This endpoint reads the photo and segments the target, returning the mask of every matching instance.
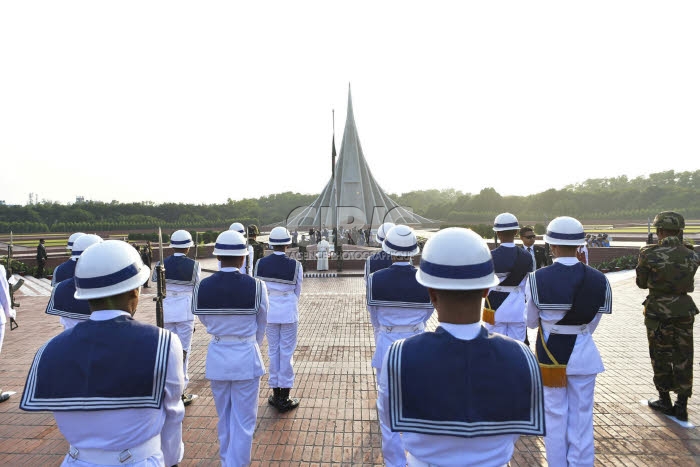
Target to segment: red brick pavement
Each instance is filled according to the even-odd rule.
[[[301,407],[289,413],[279,414],[267,404],[268,389],[266,376],[261,383],[258,420],[253,449],[253,466],[382,465],[380,432],[377,422],[375,381],[370,363],[374,345],[371,328],[364,303],[364,281],[357,276],[328,279],[305,279],[302,297],[298,347],[295,358],[296,382],[293,395],[301,398]],[[639,401],[655,395],[641,314],[643,295],[630,278],[614,283],[614,315],[604,317],[595,335],[607,369],[598,379],[594,412],[597,465],[661,465],[690,466],[700,464],[700,436],[697,429],[686,429],[640,405]],[[30,362],[37,348],[49,338],[62,330],[57,318],[43,314],[48,297],[22,297],[18,330],[7,332],[0,362],[0,381],[5,389],[19,392],[0,406],[0,466],[36,466],[59,465],[68,447],[49,413],[30,413],[19,411],[18,403]],[[215,407],[204,371],[205,353],[208,340],[203,327],[199,324],[193,340],[190,391],[201,396],[188,409],[182,430],[187,451],[181,465],[219,465]],[[520,437],[511,466],[546,465],[542,438]],[[136,317],[140,320],[154,323],[154,304],[149,296],[143,296]],[[690,420],[700,424],[699,403],[694,397],[689,405]],[[696,301],[700,301],[700,293],[695,293]],[[434,316],[430,327],[437,325]]]

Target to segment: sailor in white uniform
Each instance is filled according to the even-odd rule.
[[[243,265],[241,268],[241,272],[248,275],[253,276],[254,260],[254,251],[251,245],[247,244],[248,253],[245,257]],[[241,233],[245,238],[245,230],[244,225],[238,222],[235,222],[230,225],[229,229]]]
[[[269,384],[274,393],[267,401],[281,412],[286,412],[299,406],[299,398],[289,398],[290,391],[294,384],[293,355],[296,348],[299,315],[298,304],[303,282],[303,270],[300,262],[285,255],[286,247],[291,243],[291,236],[285,227],[275,227],[269,234],[269,243],[274,249],[273,253],[259,260],[255,268],[255,277],[265,281],[269,295],[269,309],[267,319],[267,336],[270,367],[269,372]]]
[[[209,379],[219,419],[217,427],[220,446],[220,459],[224,467],[245,466],[250,465],[253,436],[257,416],[260,379],[265,370],[260,350],[265,334],[268,305],[267,289],[263,282],[239,272],[247,252],[245,239],[240,233],[231,230],[220,233],[217,238],[213,254],[221,261],[221,270],[202,280],[194,288],[193,310],[212,337],[207,352],[205,376]]]
[[[375,352],[372,359],[372,366],[376,369],[378,381],[381,374],[384,357],[390,346],[397,340],[406,338],[423,332],[428,321],[434,310],[427,289],[416,281],[416,269],[411,263],[411,257],[419,253],[417,239],[412,229],[404,225],[397,225],[388,232],[382,247],[392,258],[392,266],[370,274],[367,283],[367,306],[377,339]],[[382,435],[382,450],[386,466],[406,466],[406,457],[400,433],[391,431],[390,426],[380,421],[380,427]]]
[[[386,354],[380,379],[378,406],[380,420],[396,432],[402,432],[409,466],[505,466],[512,457],[515,443],[520,435],[544,435],[544,407],[540,373],[534,355],[523,343],[498,334],[489,333],[480,321],[483,300],[489,288],[498,284],[488,246],[480,236],[468,229],[447,227],[428,240],[423,250],[417,281],[427,287],[432,302],[438,314],[439,326],[434,332],[426,332],[395,342]]]
[[[133,320],[138,304],[141,286],[149,276],[150,271],[133,247],[123,241],[110,240],[94,245],[84,251],[75,270],[76,299],[89,300],[92,313],[90,318],[54,337],[39,349],[31,366],[20,405],[23,411],[52,411],[58,428],[71,445],[62,465],[83,467],[126,464],[136,466],[173,466],[183,459],[182,426],[184,407],[181,400],[183,381],[180,341],[169,331]]]
[[[521,248],[517,248],[514,242],[515,236],[518,232],[519,226],[517,218],[512,213],[502,213],[495,218],[493,229],[501,242],[499,247],[491,251],[496,274],[501,282],[496,286],[491,288],[488,296],[487,309],[484,313],[485,326],[491,332],[498,333],[525,342],[526,338],[525,285],[528,273],[534,271],[534,264],[531,256]]]
[[[193,396],[185,392],[189,382],[188,365],[190,357],[191,343],[195,325],[192,309],[192,301],[193,291],[201,276],[201,266],[199,262],[187,257],[189,250],[194,244],[190,233],[185,230],[176,230],[170,238],[170,245],[174,252],[171,256],[166,257],[164,261],[166,289],[166,296],[163,302],[163,313],[164,327],[178,336],[183,348],[183,370],[185,377],[185,387],[182,395],[183,403],[187,406],[191,404]],[[159,261],[153,271],[152,281],[157,281]]]
[[[390,266],[391,264],[391,257],[385,251],[381,250],[367,258],[365,265],[364,276],[366,282],[368,277],[372,273]],[[377,231],[376,238],[378,243],[383,244],[388,231],[396,225],[390,222],[383,223]]]
[[[74,269],[72,275],[68,278],[64,279],[54,286],[50,299],[45,311],[46,314],[60,316],[60,321],[66,331],[82,321],[90,319],[91,312],[89,304],[87,300],[79,300],[74,297],[76,291],[76,287],[73,275]],[[90,234],[83,234],[72,244],[72,262],[77,265],[77,262],[84,251],[92,245],[104,242],[102,238],[96,235]]]
[[[52,287],[54,287],[64,279],[73,278],[77,259],[72,253],[70,258],[56,267],[53,272],[51,282]],[[76,232],[69,236],[67,243],[67,249],[72,252],[75,241],[81,236],[86,234],[80,232]]]
[[[592,336],[600,321],[602,314],[611,313],[612,296],[610,286],[604,274],[579,262],[576,256],[577,247],[585,242],[584,228],[579,221],[570,217],[558,217],[550,222],[544,240],[549,243],[555,259],[553,264],[530,274],[527,290],[527,323],[530,328],[539,329],[536,345],[536,354],[540,363],[545,389],[547,435],[545,441],[548,464],[552,466],[594,466],[593,404],[596,375],[604,371],[603,362]]]
[[[7,280],[5,267],[0,264],[0,351],[1,353],[4,338],[6,323],[16,318],[16,310],[13,309],[10,298],[9,284]],[[11,395],[3,393],[2,389],[0,389],[0,402],[5,402]]]

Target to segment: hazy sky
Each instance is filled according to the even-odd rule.
[[[632,177],[670,169],[695,171],[700,165],[700,2],[603,1],[565,2],[541,2],[362,2],[232,2],[66,1],[0,2],[0,200],[23,205],[32,191],[42,199],[67,203],[79,195],[94,200],[214,203],[287,191],[319,193],[330,176],[331,112],[335,108],[338,151],[345,122],[348,82],[352,85],[354,113],[364,153],[377,181],[387,192],[400,193],[417,189],[452,188],[473,193],[492,185],[500,194],[529,194],[593,178],[626,175]]]

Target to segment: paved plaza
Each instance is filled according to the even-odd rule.
[[[361,277],[305,278],[300,305],[299,343],[295,357],[296,383],[291,395],[302,398],[300,408],[282,415],[267,404],[267,376],[262,377],[257,426],[253,446],[253,466],[382,465],[381,438],[377,419],[375,379],[370,363],[374,347],[373,336],[365,305],[364,281]],[[625,272],[612,275],[614,300],[613,315],[604,317],[594,335],[607,370],[598,377],[594,411],[596,455],[596,465],[653,466],[700,466],[700,439],[698,428],[688,429],[640,404],[640,400],[655,396],[641,312],[644,293],[635,286],[633,276]],[[0,406],[0,466],[46,466],[59,465],[68,448],[49,413],[29,413],[18,410],[18,404],[30,363],[38,347],[62,330],[57,317],[43,314],[49,296],[37,294],[20,296],[19,330],[7,331],[0,361],[0,379],[3,389],[19,392]],[[208,337],[201,324],[197,324],[193,341],[189,391],[200,396],[186,411],[183,432],[186,451],[182,466],[218,466],[217,416],[208,381],[203,376]],[[543,440],[537,437],[520,437],[511,466],[546,465]],[[154,287],[144,289],[136,319],[155,323]],[[689,402],[690,421],[700,425],[700,398],[694,397]],[[696,333],[696,365],[699,361],[700,333]],[[436,315],[432,316],[430,330],[437,326]],[[694,292],[694,299],[700,304],[700,292]],[[698,388],[700,372],[696,372],[695,384]],[[262,351],[267,362],[266,343]]]

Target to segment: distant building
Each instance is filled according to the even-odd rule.
[[[84,196],[76,196],[75,204],[80,204],[85,202],[85,200]]]

